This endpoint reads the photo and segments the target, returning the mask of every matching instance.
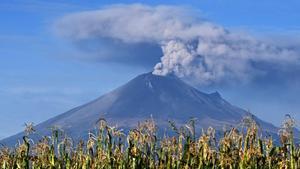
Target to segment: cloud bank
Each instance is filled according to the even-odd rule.
[[[94,57],[100,61],[109,61],[149,65],[153,67],[153,74],[162,75],[174,74],[179,77],[187,79],[199,85],[204,85],[229,81],[248,81],[259,76],[267,75],[278,72],[284,72],[291,68],[299,66],[300,58],[298,50],[284,46],[273,44],[260,40],[247,34],[231,31],[219,25],[212,23],[201,17],[190,9],[172,6],[149,6],[138,4],[132,5],[116,5],[110,6],[94,11],[81,12],[67,15],[57,21],[54,26],[57,34],[67,39],[81,47],[89,51],[94,51]],[[98,45],[85,45],[90,43]]]

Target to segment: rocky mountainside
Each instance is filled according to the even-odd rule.
[[[100,118],[104,118],[110,123],[116,125],[121,128],[129,128],[134,126],[140,121],[153,117],[157,123],[159,127],[164,128],[168,126],[168,120],[173,120],[177,125],[182,125],[188,121],[191,117],[197,118],[197,128],[206,128],[211,126],[221,131],[224,126],[230,127],[238,125],[243,117],[250,113],[242,109],[232,105],[222,98],[218,92],[207,94],[202,92],[187,84],[175,76],[158,76],[151,73],[147,73],[138,76],[124,85],[100,97],[95,100],[57,116],[35,126],[38,133],[42,135],[50,134],[49,128],[54,125],[60,127],[70,136],[74,139],[86,138],[88,132],[96,128],[96,123]],[[274,126],[253,116],[264,131],[275,134],[278,129]],[[20,133],[0,141],[1,143],[8,144],[16,143],[16,140],[22,137],[24,133]]]

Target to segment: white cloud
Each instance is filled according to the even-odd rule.
[[[56,33],[65,38],[77,42],[89,40],[107,39],[111,39],[117,43],[128,44],[139,44],[144,43],[161,45],[162,52],[162,56],[159,62],[155,64],[153,74],[164,75],[173,73],[180,77],[191,79],[196,83],[201,84],[207,84],[230,80],[247,81],[256,76],[265,74],[275,70],[260,66],[265,64],[272,65],[279,71],[287,66],[299,66],[299,52],[293,48],[285,47],[257,39],[249,35],[230,31],[220,26],[203,19],[189,9],[171,6],[155,6],[155,7],[138,4],[132,5],[115,5],[106,7],[99,10],[83,12],[67,15],[56,22],[55,27]],[[145,59],[141,50],[138,56],[133,58],[139,60]],[[134,54],[134,50],[129,50]],[[125,55],[127,58],[130,54]]]

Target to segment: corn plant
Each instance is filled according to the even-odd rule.
[[[88,132],[88,139],[85,141],[82,140],[76,143],[63,131],[56,127],[51,127],[52,135],[48,136],[40,136],[41,138],[35,142],[30,138],[31,134],[36,132],[32,123],[25,124],[25,136],[13,147],[9,148],[4,145],[0,145],[0,169],[107,169],[189,169],[193,168],[198,169],[275,169],[279,168],[286,169],[298,169],[300,166],[300,150],[299,145],[295,144],[294,133],[295,120],[289,116],[286,117],[279,132],[280,143],[276,143],[271,136],[262,136],[260,128],[252,118],[247,116],[242,121],[242,128],[236,127],[224,131],[223,136],[216,136],[216,131],[211,127],[201,131],[197,131],[195,126],[196,120],[194,119],[189,120],[186,125],[177,127],[175,123],[170,121],[170,127],[175,134],[171,136],[158,134],[157,126],[152,118],[139,124],[134,128],[127,132],[109,125],[104,118],[97,121],[97,130]]]

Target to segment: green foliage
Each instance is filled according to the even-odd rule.
[[[32,123],[26,126],[26,135],[20,143],[13,149],[2,146],[0,153],[0,165],[1,169],[100,169],[139,169],[143,168],[148,169],[188,169],[192,168],[203,169],[209,169],[213,168],[218,169],[275,169],[279,168],[296,169],[300,167],[300,148],[294,142],[293,133],[294,121],[291,117],[287,116],[279,133],[281,140],[281,146],[274,146],[272,138],[262,138],[259,134],[259,129],[253,119],[247,117],[243,120],[245,128],[240,129],[234,128],[224,132],[224,136],[217,141],[214,128],[209,128],[196,138],[195,120],[191,119],[184,127],[177,128],[174,122],[170,122],[170,126],[175,131],[175,136],[165,136],[161,138],[157,138],[157,128],[153,119],[140,123],[126,135],[122,131],[108,125],[104,118],[98,121],[98,130],[96,134],[90,133],[87,142],[80,141],[77,145],[73,145],[72,139],[68,137],[60,130],[56,127],[52,128],[52,136],[48,137],[44,137],[38,142],[34,144],[29,137],[30,133],[35,132]]]

